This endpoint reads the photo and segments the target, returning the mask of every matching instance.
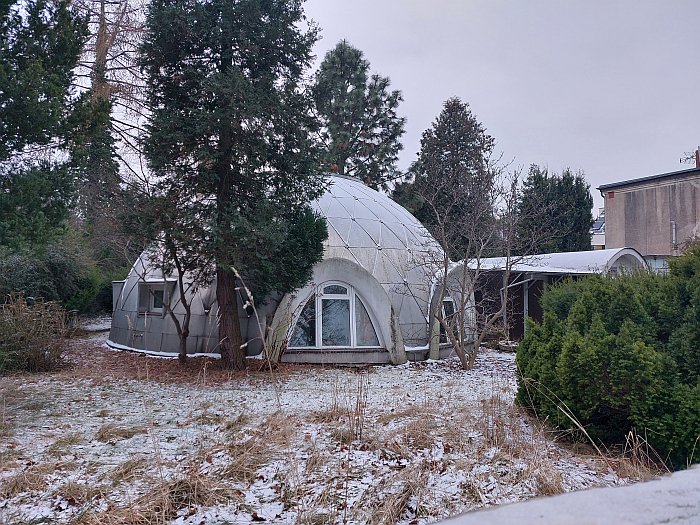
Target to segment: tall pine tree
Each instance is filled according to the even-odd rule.
[[[454,260],[462,260],[474,256],[474,251],[494,242],[494,203],[496,196],[494,184],[495,173],[490,164],[490,157],[494,147],[494,140],[471,112],[468,105],[455,97],[446,101],[440,114],[429,129],[423,133],[418,159],[410,169],[411,180],[397,185],[392,197],[406,207],[422,222]]]
[[[567,168],[560,175],[549,173],[547,169],[532,165],[524,182],[517,209],[518,220],[517,233],[521,246],[530,246],[530,253],[536,254],[575,251],[591,250],[590,228],[593,222],[592,211],[593,202],[589,185],[581,172],[574,174]]]
[[[31,248],[45,244],[60,230],[73,198],[72,176],[67,168],[65,147],[73,101],[70,88],[84,35],[85,25],[72,14],[67,0],[27,0],[11,5],[4,2],[0,8],[0,245],[16,249]]]
[[[344,40],[327,53],[316,75],[313,91],[317,111],[323,125],[321,137],[324,148],[322,160],[326,170],[357,177],[373,189],[388,189],[388,182],[398,178],[396,163],[402,147],[400,139],[404,132],[405,119],[397,115],[398,104],[403,100],[400,91],[389,91],[390,78],[369,74],[370,65],[361,52]]]
[[[311,134],[317,129],[311,102],[301,85],[317,37],[315,29],[301,29],[305,19],[300,0],[153,0],[147,16],[148,35],[142,48],[151,115],[145,147],[150,167],[166,193],[175,191],[202,203],[194,210],[185,207],[182,213],[196,213],[196,219],[207,227],[187,241],[190,247],[195,246],[212,256],[215,266],[219,320],[220,351],[225,365],[239,370],[245,367],[238,313],[240,303],[238,275],[255,284],[254,292],[259,299],[272,289],[283,293],[304,284],[310,278],[313,264],[322,258],[322,241],[327,235],[325,221],[311,212],[307,203],[325,188]]]

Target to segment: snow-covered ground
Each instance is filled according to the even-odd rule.
[[[174,361],[118,352],[102,346],[106,333],[95,333],[75,342],[69,356],[73,368],[52,374],[5,377],[0,380],[0,524],[38,522],[75,524],[229,524],[262,521],[278,523],[397,523],[417,525],[473,509],[591,487],[624,484],[603,458],[578,454],[556,443],[554,436],[512,405],[515,389],[514,354],[483,350],[472,371],[462,371],[457,360],[355,369],[283,366],[276,370],[231,374],[219,369],[219,362],[193,359],[184,370]]]

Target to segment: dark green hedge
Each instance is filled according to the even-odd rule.
[[[700,290],[700,246],[695,245],[685,255],[672,263],[670,275],[639,274],[614,278],[597,276],[563,283],[548,290],[542,297],[544,316],[542,324],[529,323],[528,332],[518,350],[519,387],[517,399],[522,404],[536,410],[538,415],[563,428],[572,428],[572,422],[563,412],[570,411],[594,438],[609,444],[622,443],[630,429],[645,436],[660,456],[677,469],[700,460]]]
[[[128,272],[128,268],[107,271],[73,250],[56,243],[39,252],[29,252],[13,253],[0,250],[0,303],[10,294],[19,293],[26,297],[58,302],[68,310],[78,310],[81,314],[111,313],[112,303],[112,280],[123,279]]]

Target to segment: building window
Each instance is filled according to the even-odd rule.
[[[445,343],[449,342],[445,328],[445,324],[450,327],[456,338],[458,335],[456,313],[453,299],[449,296],[444,296],[442,303],[442,319],[445,321],[440,323],[440,342]]]
[[[140,282],[138,286],[138,292],[139,296],[138,301],[140,313],[148,313],[165,314],[165,305],[173,296],[175,286],[175,282],[170,280],[165,282],[161,281],[153,282]]]
[[[304,307],[295,326],[289,345],[291,347],[316,347],[316,316],[315,301],[310,299]]]
[[[295,324],[289,343],[289,348],[317,348],[380,347],[380,342],[370,314],[362,300],[352,287],[341,283],[327,283],[318,287],[314,295],[303,308]]]
[[[162,311],[164,304],[164,289],[151,289],[150,292],[151,299],[150,304],[150,309],[153,311]]]

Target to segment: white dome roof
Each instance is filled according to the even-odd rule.
[[[329,236],[325,247],[336,256],[352,259],[378,278],[383,266],[387,263],[403,276],[414,265],[406,266],[405,261],[425,252],[439,250],[438,244],[420,222],[404,208],[386,195],[368,187],[358,180],[344,176],[334,175],[330,177],[331,185],[328,191],[311,205],[327,220]]]
[[[424,333],[430,280],[435,270],[435,263],[441,260],[442,252],[438,244],[422,224],[403,207],[385,195],[366,186],[358,180],[343,176],[331,175],[329,190],[311,205],[327,220],[329,236],[325,244],[324,258],[341,258],[353,261],[372,274],[387,292],[405,330],[412,331],[409,325],[414,325]],[[408,339],[413,339],[409,332]]]

